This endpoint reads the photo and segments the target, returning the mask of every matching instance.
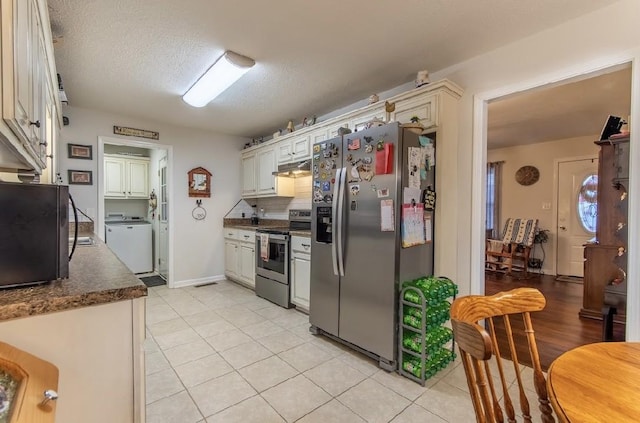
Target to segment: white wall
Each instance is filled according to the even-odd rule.
[[[507,218],[539,218],[539,228],[549,230],[549,241],[544,245],[545,253],[545,260],[542,271],[546,274],[553,274],[556,257],[556,247],[555,243],[557,230],[553,224],[553,204],[556,200],[553,196],[555,183],[554,174],[555,160],[576,157],[592,156],[597,157],[599,149],[593,142],[600,137],[595,134],[593,136],[579,137],[568,139],[491,150],[487,150],[487,162],[504,161],[503,165],[501,221],[498,228],[503,228]],[[539,181],[532,185],[524,186],[517,183],[515,179],[515,173],[520,167],[526,165],[534,165],[540,172]],[[535,257],[541,258],[542,254],[537,245]],[[542,203],[549,203],[552,207],[543,210]]]
[[[224,273],[224,249],[222,228],[223,216],[240,197],[240,151],[247,139],[178,127],[90,110],[65,106],[62,113],[70,118],[70,125],[63,128],[57,154],[60,171],[66,184],[66,171],[70,168],[94,171],[94,184],[90,186],[71,185],[70,191],[79,207],[96,217],[98,204],[97,169],[97,136],[105,136],[127,140],[148,140],[113,135],[113,124],[156,131],[160,133],[159,144],[173,146],[172,176],[174,185],[173,210],[173,272],[174,282],[179,284],[221,277]],[[202,199],[202,205],[207,211],[206,220],[198,221],[192,218],[192,210],[196,205],[195,198],[188,198],[187,171],[198,166],[208,169],[212,174],[212,197]],[[67,143],[93,145],[94,160],[73,160],[66,157]]]
[[[457,213],[457,231],[458,247],[457,256],[449,258],[457,263],[458,284],[462,295],[470,293],[472,273],[479,270],[471,265],[471,248],[482,249],[481,245],[471,245],[472,231],[483,231],[471,226],[472,217],[481,211],[473,211],[471,202],[474,178],[480,178],[481,174],[473,175],[472,160],[474,149],[479,147],[473,145],[474,96],[482,96],[489,92],[498,91],[510,92],[510,87],[522,87],[523,83],[534,86],[557,81],[573,75],[579,75],[590,69],[624,60],[629,57],[640,57],[640,26],[637,21],[640,14],[640,2],[633,0],[622,0],[610,6],[532,36],[431,75],[432,80],[448,78],[462,86],[466,90],[460,101],[458,163],[447,170],[453,180],[457,180],[459,207],[450,213]],[[632,119],[640,120],[632,103]]]

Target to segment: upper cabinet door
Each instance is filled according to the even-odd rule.
[[[261,150],[257,153],[258,159],[258,177],[257,194],[275,194],[276,190],[276,178],[273,174],[277,169],[277,164],[275,152],[275,147],[269,147]]]
[[[311,157],[310,138],[310,134],[306,133],[308,134],[292,139],[292,143],[293,157],[294,161],[300,161],[305,160]]]
[[[14,39],[13,50],[13,64],[9,59],[7,66],[3,66],[3,78],[6,72],[13,77],[13,87],[8,87],[8,98],[13,94],[13,99],[7,98],[3,105],[3,116],[7,122],[17,134],[22,137],[26,144],[32,131],[30,125],[33,106],[33,94],[32,86],[34,69],[33,65],[34,53],[37,49],[37,38],[33,38],[36,28],[36,19],[33,2],[29,0],[19,0],[13,2],[13,17],[3,9],[2,25],[8,24],[8,28],[14,27],[13,35]]]
[[[277,157],[277,161],[278,165],[283,164],[289,163],[289,162],[293,161],[293,144],[291,139],[287,139],[279,142],[276,145]]]
[[[396,105],[395,111],[393,119],[401,123],[409,123],[413,117],[418,119],[420,124],[425,128],[433,127],[438,125],[437,100],[437,95],[432,95],[430,96],[398,102]]]
[[[2,0],[0,11],[2,34],[0,46],[0,65],[2,78],[0,82],[1,110],[2,118],[7,125],[0,125],[0,142],[15,152],[15,159],[2,163],[1,167],[33,170],[39,173],[46,167],[47,117],[46,93],[47,87],[56,87],[52,92],[54,108],[58,109],[57,93],[57,82],[51,42],[50,22],[41,20],[48,17],[46,0]],[[59,116],[61,112],[57,110],[48,114]]]
[[[244,154],[241,159],[242,169],[242,197],[250,197],[255,196],[257,190],[256,183],[256,156],[255,152],[250,154]]]
[[[118,158],[104,158],[104,197],[118,197],[122,198],[126,197],[126,185],[125,180],[126,177],[125,160]]]
[[[149,185],[148,180],[149,166],[149,162],[145,160],[131,160],[127,162],[128,176],[128,187],[127,194],[129,198],[147,198],[149,195]]]

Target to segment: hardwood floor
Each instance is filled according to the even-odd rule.
[[[543,311],[531,314],[535,334],[542,366],[545,372],[553,360],[564,352],[581,345],[602,341],[602,324],[600,320],[582,319],[577,315],[582,305],[583,286],[579,283],[555,281],[555,277],[547,275],[533,275],[525,280],[493,272],[485,272],[485,291],[487,295],[520,287],[531,287],[539,289],[547,300],[547,305]],[[528,365],[532,365],[528,353],[526,338],[522,335],[516,338],[516,343],[519,347],[517,351],[519,361]],[[614,324],[614,341],[624,341],[624,324]],[[507,357],[508,346],[505,339],[500,338],[501,330],[497,330],[501,355]],[[522,332],[523,327],[522,320],[518,321],[511,319],[514,332]],[[503,329],[502,320],[495,319],[496,327]]]

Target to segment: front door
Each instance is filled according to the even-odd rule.
[[[158,241],[159,245],[158,256],[158,272],[166,281],[168,278],[168,205],[167,176],[167,157],[165,156],[159,160],[159,174],[160,180],[159,189],[160,193],[159,198],[159,232]]]
[[[582,277],[584,268],[584,244],[594,237],[596,224],[597,214],[596,200],[597,196],[597,172],[598,162],[597,158],[584,159],[558,162],[558,179],[557,238],[558,242],[557,267],[557,274]]]

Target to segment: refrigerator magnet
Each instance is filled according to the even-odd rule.
[[[327,143],[324,143],[320,144],[321,151],[322,150],[326,150],[327,148]]]
[[[317,144],[313,146],[313,152],[315,153],[319,153],[320,151],[320,146],[321,145]]]
[[[366,143],[368,144],[372,142],[373,141],[373,137],[369,136],[365,136],[363,137]]]
[[[328,181],[324,181],[326,182],[322,182],[322,191],[330,191],[331,189],[331,183]]]
[[[354,139],[352,139],[348,140],[348,150],[356,150],[360,149],[360,139],[358,138]]]
[[[382,189],[377,189],[377,197],[380,198],[384,198],[389,196],[389,189],[387,188],[380,188]]]
[[[365,151],[367,153],[372,153],[373,151],[373,145],[369,144],[367,146],[366,144]]]
[[[350,204],[350,210],[352,211],[356,211],[357,209],[357,201],[353,200],[352,200]]]
[[[357,196],[360,190],[360,186],[358,185],[352,185],[350,188],[351,193],[353,196]]]

